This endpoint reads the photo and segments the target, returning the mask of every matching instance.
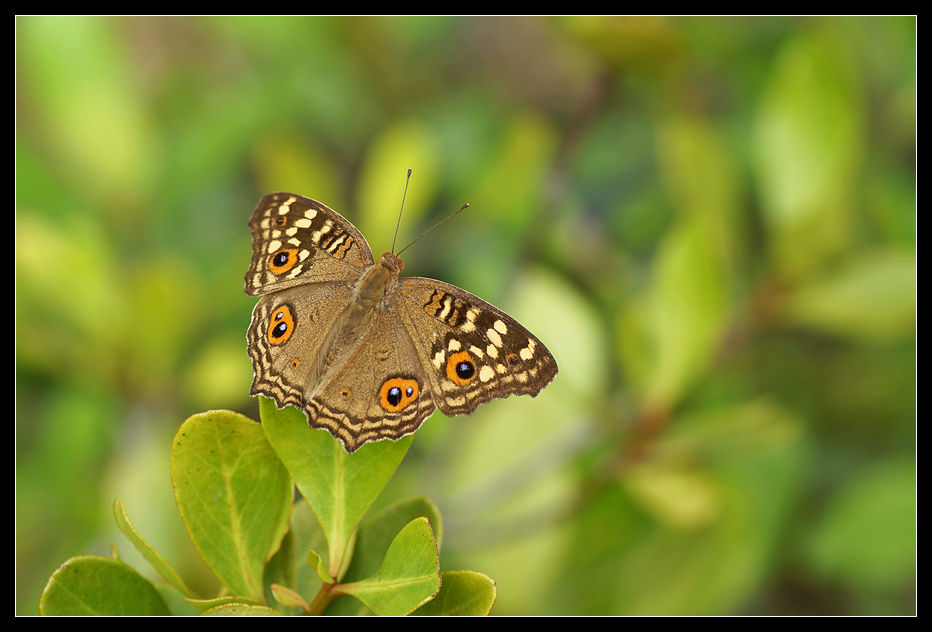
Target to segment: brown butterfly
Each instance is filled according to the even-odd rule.
[[[247,337],[254,373],[251,395],[268,395],[281,407],[291,403],[305,410],[310,426],[325,428],[351,452],[367,442],[410,435],[437,408],[447,415],[468,414],[483,402],[513,394],[537,394],[554,378],[558,368],[552,355],[540,341],[506,313],[462,289],[435,279],[399,276],[404,264],[397,254],[386,253],[376,262],[365,239],[350,222],[320,202],[290,193],[272,193],[261,198],[249,222],[254,254],[244,282],[247,295],[262,296],[255,307]]]

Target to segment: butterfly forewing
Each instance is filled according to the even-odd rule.
[[[419,350],[419,355],[431,380],[432,392],[437,407],[448,416],[473,412],[479,404],[491,399],[517,394],[535,395],[551,381],[557,372],[556,362],[546,347],[534,336],[508,314],[458,287],[429,278],[409,277],[400,280],[397,301],[403,312],[407,328]]]
[[[355,281],[362,270],[373,263],[371,251],[365,239],[351,223],[327,206],[308,198],[288,193],[274,193],[262,197],[249,222],[253,245],[253,258],[244,280],[246,294],[256,296],[307,283],[331,281]]]

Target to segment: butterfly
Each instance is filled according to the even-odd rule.
[[[367,442],[398,438],[413,433],[436,408],[446,415],[470,414],[481,403],[515,394],[537,395],[557,374],[557,363],[542,342],[502,310],[455,286],[431,278],[398,276],[404,265],[398,254],[384,253],[376,263],[364,237],[349,221],[320,202],[291,193],[272,193],[261,198],[249,222],[254,253],[244,281],[246,294],[261,297],[254,309],[246,338],[254,372],[251,394],[271,397],[280,409],[290,403],[304,410],[310,426],[327,429],[351,453]]]

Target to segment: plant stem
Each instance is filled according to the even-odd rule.
[[[311,603],[307,608],[305,612],[306,615],[317,616],[321,615],[327,607],[335,595],[331,593],[336,584],[324,583],[316,595]]]

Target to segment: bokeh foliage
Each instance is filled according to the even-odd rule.
[[[154,546],[206,597],[217,588],[186,537],[173,503],[167,463],[173,434],[187,416],[213,408],[233,408],[257,419],[244,335],[254,301],[241,291],[251,248],[246,222],[260,195],[285,189],[321,200],[354,221],[377,253],[389,250],[407,167],[414,170],[398,241],[403,242],[467,200],[472,208],[405,252],[408,274],[443,277],[505,308],[547,343],[561,367],[555,382],[536,399],[514,398],[486,405],[470,417],[425,422],[384,499],[430,495],[445,516],[443,569],[471,568],[496,578],[498,614],[907,614],[915,611],[916,437],[916,18],[65,18],[21,17],[16,20],[16,519],[17,613],[35,613],[42,585],[63,560],[81,553],[105,554],[120,539],[109,506],[119,496]],[[146,567],[125,544],[120,555],[143,572]]]

